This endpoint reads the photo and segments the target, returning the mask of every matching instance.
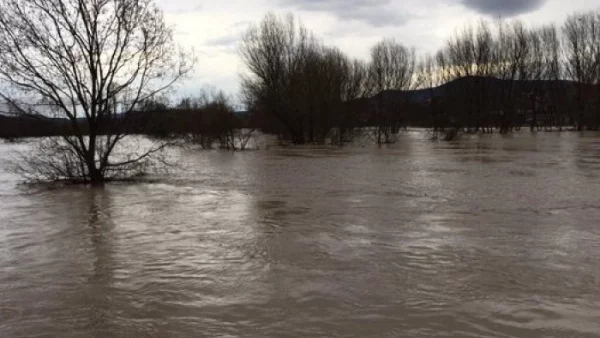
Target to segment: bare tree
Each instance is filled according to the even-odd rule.
[[[300,61],[298,54],[303,48],[307,39],[307,32],[302,28],[298,28],[294,19],[291,15],[284,19],[278,17],[273,14],[268,14],[259,25],[250,28],[245,35],[240,50],[240,56],[251,74],[242,78],[242,89],[247,104],[264,115],[264,121],[271,124],[265,128],[280,131],[284,130],[291,138],[293,142],[300,143],[304,141],[302,127],[298,122],[294,108],[289,104],[290,96],[290,87],[295,84],[290,82],[292,73],[298,68]]]
[[[228,96],[222,91],[217,90],[213,88],[204,88],[198,96],[185,98],[177,105],[176,111],[183,111],[185,116],[184,120],[186,125],[181,128],[180,133],[190,136],[190,140],[206,149],[211,149],[215,141],[219,141],[219,146],[223,148],[229,148],[233,135],[234,126],[233,109]]]
[[[526,64],[529,68],[528,75],[527,97],[529,104],[529,109],[530,113],[529,120],[530,131],[540,130],[540,118],[547,116],[545,109],[546,104],[545,99],[545,94],[547,91],[546,72],[546,60],[542,32],[540,29],[533,29],[529,31],[528,42],[530,52],[527,59]]]
[[[157,119],[159,124],[163,125],[166,130],[172,132],[174,137],[199,145],[204,149],[211,149],[216,145],[220,148],[234,151],[248,149],[255,135],[255,129],[250,120],[252,116],[247,112],[236,114],[232,97],[219,90],[209,87],[204,87],[197,96],[189,96],[181,98],[175,106],[167,109],[161,113],[162,116]]]
[[[578,115],[577,120],[577,129],[582,131],[586,124],[592,123],[585,115],[591,111],[590,104],[596,93],[593,92],[593,85],[598,84],[600,69],[600,12],[597,13],[591,12],[589,13],[571,15],[567,20],[563,28],[564,36],[564,43],[566,58],[565,68],[568,77],[577,83],[576,96],[576,101]]]
[[[249,29],[240,48],[240,54],[250,73],[241,80],[246,104],[263,117],[263,129],[274,131],[295,143],[316,142],[322,144],[336,127],[346,126],[348,121],[344,112],[344,101],[360,95],[364,88],[364,68],[360,62],[352,62],[338,49],[325,46],[303,27],[296,24],[292,16],[281,18],[269,13],[259,25]]]
[[[377,93],[375,115],[376,139],[378,144],[393,142],[394,135],[397,133],[402,121],[402,112],[406,107],[406,103],[402,95],[396,95],[400,91],[412,90],[416,87],[415,75],[416,65],[416,55],[414,49],[410,49],[392,39],[385,39],[371,48],[371,62],[369,66],[369,73],[371,84]]]
[[[342,66],[345,65],[346,69],[342,70],[343,78],[341,84],[341,101],[343,105],[342,112],[339,116],[338,129],[339,133],[338,137],[339,145],[341,145],[352,140],[355,134],[355,128],[361,124],[360,120],[362,112],[358,106],[357,101],[364,100],[371,95],[374,88],[369,84],[369,79],[368,66],[365,62],[356,59],[352,60],[344,57]]]
[[[446,72],[443,53],[439,53],[436,57],[430,54],[426,54],[420,61],[418,73],[418,83],[420,88],[426,92],[426,103],[425,101],[427,115],[430,119],[426,122],[433,128],[433,138],[436,139],[439,137],[439,133],[444,131],[447,121],[445,121],[444,111],[442,103],[440,99],[436,94],[436,89],[445,82],[445,74]]]
[[[529,72],[531,68],[530,32],[521,21],[515,21],[511,23],[500,22],[498,25],[498,40],[496,46],[496,51],[495,62],[496,76],[503,81],[499,91],[500,104],[498,106],[498,111],[499,115],[496,123],[501,133],[506,133],[512,130],[513,126],[518,119],[518,103],[520,93],[517,85],[530,78]]]
[[[558,28],[554,25],[549,25],[541,28],[539,34],[541,34],[542,44],[544,59],[544,79],[549,82],[545,98],[547,110],[547,129],[557,125],[560,131],[566,123],[563,114],[563,110],[571,110],[566,108],[566,99],[565,86],[561,80],[563,77],[563,65],[561,61],[561,54],[562,48]]]
[[[165,25],[162,14],[152,0],[5,0],[0,3],[0,80],[12,90],[1,90],[0,97],[19,105],[26,100],[44,99],[52,109],[52,114],[68,120],[70,129],[61,139],[52,141],[56,147],[49,155],[37,161],[33,158],[22,167],[44,177],[54,179],[67,179],[100,184],[111,178],[126,176],[139,171],[150,157],[164,147],[164,143],[155,144],[138,152],[127,151],[120,157],[114,156],[114,151],[127,135],[125,125],[139,103],[168,88],[183,77],[191,68],[193,59],[174,45],[171,29]],[[42,171],[38,166],[46,166]],[[48,110],[39,113],[49,114]]]
[[[445,139],[448,140],[454,139],[458,134],[459,129],[462,128],[461,123],[457,119],[457,107],[461,107],[463,105],[455,101],[462,101],[460,98],[462,93],[456,93],[456,91],[444,88],[438,103],[442,115],[438,122],[437,130],[443,134]],[[436,73],[440,84],[447,84],[457,79],[449,50],[449,48],[441,49],[435,54]],[[434,138],[439,137],[435,132],[434,134]]]
[[[483,130],[490,124],[490,116],[493,106],[489,99],[491,90],[490,76],[494,73],[495,62],[494,57],[494,40],[488,23],[481,20],[476,27],[468,26],[447,41],[446,47],[437,54],[436,59],[443,75],[444,80],[455,82],[451,92],[446,93],[447,97],[444,103],[453,115],[450,117],[452,128],[447,138],[453,138],[461,129],[470,132],[477,132]]]

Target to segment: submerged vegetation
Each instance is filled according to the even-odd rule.
[[[282,135],[296,143],[320,142],[335,129],[342,141],[354,128],[370,126],[378,143],[392,143],[398,131],[407,126],[419,126],[431,128],[435,134],[450,140],[461,133],[507,133],[527,125],[532,131],[556,129],[597,130],[600,126],[600,11],[570,15],[561,28],[554,25],[530,27],[519,21],[480,22],[464,29],[448,39],[445,46],[433,55],[417,56],[414,49],[387,38],[371,48],[371,59],[367,62],[350,59],[336,48],[325,46],[304,28],[297,25],[292,17],[282,18],[268,14],[261,23],[248,31],[241,45],[241,55],[252,75],[243,79],[245,99],[250,110],[263,117],[263,128]]]

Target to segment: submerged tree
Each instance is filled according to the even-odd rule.
[[[414,49],[410,49],[399,43],[394,40],[385,39],[374,46],[371,50],[371,63],[369,67],[369,73],[371,85],[376,89],[378,95],[376,99],[375,126],[375,135],[378,144],[393,142],[393,137],[398,131],[403,121],[402,113],[406,108],[406,101],[401,97],[394,95],[394,91],[405,91],[414,89],[415,85],[416,53]]]
[[[206,149],[211,149],[216,140],[220,148],[231,150],[246,150],[253,135],[255,129],[251,128],[244,128],[247,121],[240,117],[236,116],[231,97],[227,96],[224,92],[206,88],[196,97],[187,97],[182,99],[174,110],[183,114],[182,122],[186,124],[180,131],[193,143],[195,143]]]
[[[250,109],[257,112],[263,122],[263,129],[274,132],[296,144],[305,143],[322,143],[329,137],[343,141],[343,133],[351,129],[353,121],[352,114],[347,113],[345,101],[352,100],[365,92],[366,69],[363,63],[351,60],[338,49],[326,46],[303,27],[297,24],[292,15],[281,18],[269,13],[259,25],[251,27],[246,33],[240,48],[240,55],[250,73],[241,80],[245,100]],[[336,128],[340,133],[335,136],[330,135]]]
[[[169,88],[189,71],[193,60],[173,44],[172,30],[165,24],[162,13],[152,0],[3,0],[0,4],[0,80],[4,86],[0,96],[13,104],[25,107],[24,102],[44,101],[47,108],[39,113],[67,119],[69,128],[60,140],[45,140],[41,148],[45,153],[30,157],[21,168],[38,178],[63,179],[100,184],[109,179],[135,174],[144,169],[149,159],[164,147],[165,143],[157,143],[137,151],[128,150],[120,156],[115,156],[115,151],[126,137],[126,124],[134,121],[131,117],[139,103]]]
[[[426,123],[432,127],[433,137],[435,139],[439,138],[439,134],[443,132],[448,123],[445,111],[441,101],[436,92],[436,88],[443,84],[445,76],[447,72],[445,68],[445,61],[443,53],[440,52],[434,56],[430,54],[426,54],[420,61],[417,74],[417,82],[420,88],[425,91],[427,97],[425,105]]]
[[[343,72],[341,93],[342,107],[340,112],[338,112],[338,136],[331,139],[340,146],[347,142],[352,141],[357,132],[357,127],[361,124],[360,117],[361,112],[360,101],[364,101],[366,97],[370,96],[374,88],[370,86],[369,77],[368,64],[360,60],[356,59],[352,60],[341,56],[342,66],[346,68]]]
[[[592,116],[592,102],[598,93],[593,87],[599,83],[600,77],[600,12],[590,12],[588,13],[571,15],[566,21],[563,28],[566,59],[565,69],[569,78],[577,83],[576,94],[577,118],[577,129],[581,131],[586,126],[591,127],[597,124],[600,114],[595,117]]]
[[[295,143],[303,143],[305,139],[302,118],[298,109],[291,104],[292,98],[297,90],[294,86],[297,82],[291,78],[298,73],[303,53],[309,43],[308,34],[304,28],[299,28],[291,15],[283,19],[269,13],[259,25],[250,28],[246,33],[240,48],[240,55],[251,75],[242,78],[242,89],[246,103],[250,108],[259,112],[264,123],[262,127],[267,130],[286,135]],[[302,88],[300,84],[296,87]]]

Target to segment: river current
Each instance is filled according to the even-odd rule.
[[[431,142],[423,132],[403,133],[395,145],[380,148],[367,144],[338,148],[280,147],[244,152],[175,150],[181,165],[169,174],[137,183],[110,184],[103,188],[24,185],[10,172],[0,170],[0,337],[600,337],[600,134],[550,133],[480,136],[453,142]],[[27,149],[28,144],[0,144],[0,168],[16,149]]]

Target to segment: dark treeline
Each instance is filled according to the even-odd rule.
[[[600,11],[572,14],[560,28],[555,25],[530,27],[519,21],[480,22],[459,31],[435,54],[418,56],[414,49],[391,39],[384,39],[371,48],[369,61],[352,59],[335,47],[327,46],[290,16],[284,18],[269,14],[258,24],[247,31],[240,46],[240,55],[248,70],[242,78],[242,99],[248,111],[243,114],[236,114],[228,98],[222,94],[202,94],[195,98],[185,98],[174,105],[154,99],[143,100],[126,119],[113,118],[101,123],[104,134],[116,128],[121,132],[147,134],[159,137],[181,137],[207,148],[216,145],[227,148],[245,147],[254,129],[278,135],[282,139],[296,144],[332,142],[338,144],[349,142],[359,132],[368,134],[379,144],[393,142],[400,130],[409,126],[430,127],[436,136],[451,138],[461,133],[507,133],[525,126],[533,131],[555,129],[597,130],[600,125]],[[12,118],[0,115],[0,136],[6,138],[25,136],[63,135],[68,129],[61,120],[27,116]]]
[[[245,112],[236,112],[233,107],[232,100],[223,93],[212,90],[204,90],[197,96],[183,98],[173,104],[167,98],[161,97],[150,98],[143,100],[136,106],[135,110],[127,114],[113,114],[102,120],[98,121],[97,134],[102,135],[127,134],[139,134],[161,139],[181,140],[197,144],[204,148],[218,147],[234,150],[243,150],[248,146],[254,132],[256,123],[252,121],[251,116]],[[36,114],[14,113],[6,116],[0,115],[0,137],[10,140],[16,140],[23,137],[39,137],[72,135],[74,130],[70,121],[64,118],[53,118]],[[79,132],[85,135],[89,135],[89,126],[86,118],[82,117],[77,120]]]
[[[407,126],[425,126],[450,138],[460,132],[507,132],[527,126],[532,130],[555,128],[598,129],[600,124],[600,11],[570,15],[562,27],[555,26],[529,27],[519,21],[490,23],[482,21],[457,33],[434,55],[417,56],[415,50],[390,39],[383,40],[371,48],[371,59],[367,62],[351,59],[335,47],[326,46],[291,17],[283,18],[268,14],[262,22],[247,32],[240,48],[242,58],[251,73],[242,79],[244,99],[251,112],[259,116],[262,129],[277,134],[295,143],[320,142],[329,139],[342,142],[351,137],[355,128],[367,127],[378,143],[392,142],[398,131]]]
[[[135,132],[142,134],[146,134],[154,137],[183,139],[185,141],[200,145],[202,148],[209,149],[215,146],[232,150],[245,150],[253,137],[256,123],[253,116],[244,111],[235,111],[231,99],[222,92],[205,90],[195,97],[187,97],[183,98],[173,105],[155,100],[147,100],[141,104],[135,115],[137,116],[134,126],[143,126]]]

